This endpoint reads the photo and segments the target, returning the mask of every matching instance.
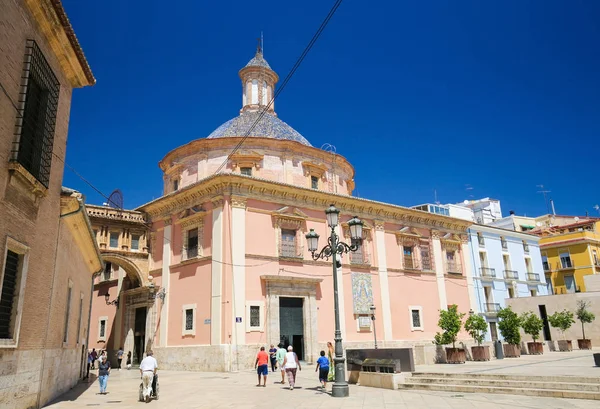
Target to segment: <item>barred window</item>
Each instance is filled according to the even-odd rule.
[[[100,338],[104,338],[105,337],[106,325],[106,320],[100,320],[100,329],[99,334]]]
[[[60,89],[60,84],[35,41],[28,40],[25,54],[20,97],[21,110],[17,123],[15,143],[13,147],[12,157],[36,178],[43,186],[48,187],[49,183],[56,119]]]
[[[427,245],[422,245],[419,247],[420,251],[422,268],[424,270],[432,270],[432,266],[430,253],[429,246]]]
[[[412,315],[412,326],[416,328],[419,327],[421,327],[420,319],[421,319],[419,310],[414,309],[411,311]]]
[[[193,309],[186,309],[185,312],[185,330],[188,331],[194,330],[193,329]]]
[[[260,307],[258,306],[250,306],[250,327],[260,327]]]
[[[282,239],[280,257],[297,257],[296,240],[296,230],[282,229],[281,232],[281,237]]]
[[[19,268],[19,254],[7,249],[5,265],[0,297],[0,338],[5,339],[12,338],[13,320],[16,304],[14,303],[15,295],[17,288],[17,284]]]

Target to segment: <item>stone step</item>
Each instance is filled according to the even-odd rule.
[[[439,391],[474,393],[497,394],[507,394],[533,396],[561,398],[581,399],[600,400],[600,392],[577,391],[571,390],[549,389],[520,388],[510,387],[481,386],[458,384],[434,384],[412,383],[398,384],[400,390],[405,389]]]
[[[462,378],[446,377],[410,377],[405,380],[406,383],[415,384],[445,384],[443,385],[455,384],[486,387],[503,387],[516,388],[535,389],[556,390],[579,391],[596,392],[600,393],[600,384],[596,383],[578,382],[577,383],[560,381],[561,382],[550,382],[545,379],[541,380],[530,379],[524,380],[490,379],[486,378],[470,378],[466,377]]]
[[[412,374],[412,378],[439,378],[462,379],[475,379],[496,380],[519,381],[547,382],[566,383],[577,383],[600,384],[600,377],[567,376],[568,375],[558,376],[540,376],[522,375],[502,374],[486,373],[488,374],[476,373],[458,373],[416,372]]]

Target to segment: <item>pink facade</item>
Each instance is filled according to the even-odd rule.
[[[380,347],[432,345],[440,310],[455,302],[463,313],[469,310],[470,265],[463,255],[467,253],[466,221],[352,197],[354,169],[344,157],[312,147],[307,140],[269,111],[240,149],[234,151],[247,124],[265,105],[262,98],[245,94],[241,115],[222,125],[207,138],[196,140],[168,153],[159,164],[164,173],[164,196],[135,210],[143,217],[149,238],[147,270],[124,269],[140,285],[120,290],[124,298],[119,308],[121,329],[113,344],[133,345],[143,329],[146,347],[152,346],[164,367],[176,369],[233,370],[251,366],[258,346],[273,344],[292,345],[303,360],[315,361],[321,348],[334,337],[334,273],[338,280],[342,338],[346,347],[373,347],[375,332]],[[341,268],[333,270],[332,260],[313,261],[304,236],[312,229],[320,235],[320,247],[326,245],[330,231],[323,211],[332,202],[342,212],[336,232],[344,242],[350,243],[348,220],[356,214],[364,223],[363,239],[359,251],[341,256]],[[266,90],[274,89],[277,77],[259,53],[240,73],[244,84],[267,73]],[[142,304],[147,309],[146,322],[138,325],[133,318]],[[99,301],[94,303],[94,318],[111,312]],[[375,306],[374,328],[370,308]]]

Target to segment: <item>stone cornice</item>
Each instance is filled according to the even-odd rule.
[[[235,174],[217,174],[143,205],[135,210],[146,212],[153,221],[167,217],[184,209],[210,201],[219,203],[218,196],[235,194],[258,200],[268,201],[290,206],[306,208],[323,211],[332,203],[341,210],[342,214],[355,215],[363,219],[376,219],[384,222],[397,223],[414,227],[443,230],[457,234],[466,232],[468,227],[473,224],[469,221],[433,214],[417,210],[370,200],[316,190],[258,178],[248,178],[244,176]]]
[[[25,0],[24,2],[37,23],[40,30],[56,57],[61,67],[72,87],[76,88],[95,84],[95,79],[63,7],[59,0]]]
[[[260,167],[260,162],[263,160],[264,156],[255,152],[236,152],[235,154],[231,155],[230,160],[232,169],[245,167],[253,167],[257,169]]]
[[[311,161],[317,163],[331,163],[332,159],[332,153],[317,148],[305,145],[299,142],[288,140],[281,140],[269,138],[251,137],[244,141],[244,150],[259,155],[263,155],[267,153],[277,156],[303,161]],[[191,157],[196,157],[199,152],[211,152],[213,157],[220,149],[224,151],[222,156],[227,156],[231,151],[242,139],[241,137],[229,137],[209,139],[203,138],[192,141],[173,150],[166,154],[159,164],[160,169],[164,172],[168,172],[171,167],[183,162],[184,163]],[[352,182],[355,172],[354,167],[350,164],[346,158],[339,154],[335,154],[335,168],[340,169],[350,177],[348,183]]]

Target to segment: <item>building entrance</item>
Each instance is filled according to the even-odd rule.
[[[135,313],[134,336],[134,342],[133,363],[138,365],[143,359],[143,355],[145,351],[145,333],[146,327],[147,307],[142,307],[140,308],[136,308]]]
[[[294,351],[297,355],[299,360],[304,360],[304,328],[303,305],[303,298],[279,297],[280,337],[280,342],[286,349],[289,345],[293,346]]]

